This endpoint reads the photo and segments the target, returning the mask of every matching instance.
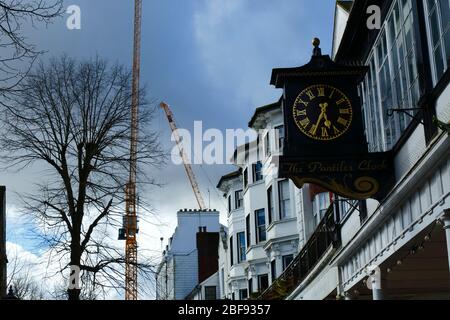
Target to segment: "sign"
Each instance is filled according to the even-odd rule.
[[[271,84],[283,90],[282,105],[285,129],[285,141],[283,155],[278,160],[280,177],[290,178],[300,188],[306,183],[315,184],[346,198],[360,200],[371,198],[382,200],[394,185],[393,157],[390,152],[378,153],[369,153],[365,135],[361,104],[358,94],[358,86],[369,69],[364,66],[334,64],[328,55],[322,55],[319,47],[320,41],[316,38],[313,43],[315,47],[313,57],[309,63],[301,67],[274,69],[272,73]]]

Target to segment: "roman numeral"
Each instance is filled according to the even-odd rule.
[[[299,97],[298,97],[296,101],[296,105],[302,104],[306,107],[307,107],[309,103],[304,101]]]
[[[322,133],[321,131],[322,137],[327,137],[329,136],[328,133],[327,129],[324,127],[321,128]]]
[[[334,125],[333,128],[334,134],[336,134],[336,135],[340,133],[339,129],[337,129]]]
[[[338,123],[344,126],[347,126],[348,122],[349,121],[341,117],[339,117],[337,121]]]
[[[340,105],[347,102],[346,98],[342,98],[335,103],[338,105]]]
[[[314,125],[312,125],[312,126],[309,131],[309,132],[311,135],[315,135],[316,133],[316,128],[318,128]]]
[[[304,119],[300,121],[300,125],[304,128],[305,128],[310,124],[310,120],[307,118]]]
[[[347,109],[339,109],[339,113],[342,114],[350,114],[351,112],[350,108],[345,108]]]
[[[309,90],[306,92],[306,96],[307,94],[308,96],[310,100],[310,101],[314,99],[315,97],[315,96],[311,90]]]
[[[334,89],[333,89],[330,94],[329,97],[331,100],[334,95],[335,91]]]
[[[301,110],[296,109],[296,117],[302,116],[306,116],[307,114],[305,109]]]
[[[317,88],[318,92],[318,97],[324,97],[325,95],[325,88],[323,87],[319,87]]]

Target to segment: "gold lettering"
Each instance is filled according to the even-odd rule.
[[[301,110],[296,109],[296,117],[302,116],[306,116],[307,114],[305,109]]]
[[[322,132],[322,137],[328,137],[329,136],[328,133],[327,129],[324,127],[321,128]]]
[[[300,123],[303,128],[305,128],[310,124],[310,120],[307,118],[306,118],[302,120],[301,119]]]
[[[339,109],[339,113],[342,114],[349,114],[351,113],[351,109],[349,108],[345,108],[347,109]]]
[[[324,97],[325,95],[325,87],[319,87],[317,88],[318,92],[318,96],[320,97]]]
[[[307,107],[309,103],[304,101],[299,97],[298,97],[296,101],[296,105],[302,104],[306,107]]]
[[[338,123],[344,126],[347,126],[348,122],[349,121],[343,118],[339,117],[337,121]]]
[[[316,133],[317,128],[316,125],[312,125],[312,126],[309,131],[309,132],[311,135],[315,135]]]
[[[334,96],[335,90],[336,89],[333,89],[330,94],[329,97],[331,100],[333,96]]]
[[[346,98],[342,97],[344,98],[342,98],[335,103],[338,105],[340,105],[346,102],[347,102]]]
[[[315,96],[311,90],[307,90],[309,91],[306,91],[306,95],[308,95],[308,96],[310,100],[310,101],[314,99],[315,97]]]

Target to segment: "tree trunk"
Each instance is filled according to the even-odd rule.
[[[68,300],[80,300],[80,296],[81,288],[79,287],[80,281],[80,273],[81,255],[80,232],[73,232],[72,235],[71,251],[70,268],[70,273],[68,293]]]

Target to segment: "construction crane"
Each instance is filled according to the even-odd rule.
[[[137,287],[138,283],[137,278],[137,250],[138,246],[136,237],[138,232],[137,220],[136,191],[137,159],[138,121],[139,95],[140,63],[141,31],[142,0],[135,0],[134,21],[134,35],[133,56],[132,79],[131,129],[130,146],[130,165],[129,180],[125,187],[125,196],[126,210],[123,222],[123,228],[119,230],[119,239],[126,241],[125,248],[125,300],[137,300],[138,296],[138,292]]]
[[[175,122],[173,114],[169,106],[165,103],[161,101],[160,106],[164,111],[168,120],[171,129],[180,153],[184,166],[187,175],[189,180],[195,196],[200,210],[205,210],[207,209],[204,202],[201,192],[194,173],[187,156],[183,148],[180,137],[178,133],[178,129]]]

